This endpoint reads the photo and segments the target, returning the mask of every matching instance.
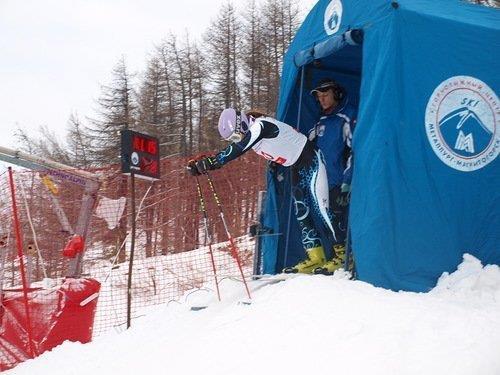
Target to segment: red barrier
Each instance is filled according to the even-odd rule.
[[[82,300],[96,293],[94,286],[86,283],[84,295],[79,294],[78,280],[67,280],[61,288],[48,290],[28,288],[42,285],[45,279],[55,281],[68,276],[71,259],[61,256],[61,250],[72,256],[82,250],[82,241],[74,239],[73,234],[79,220],[85,189],[80,185],[64,178],[64,174],[41,175],[38,171],[16,171],[15,194],[22,238],[16,242],[11,186],[7,173],[0,175],[0,294],[3,286],[4,296],[0,296],[0,371],[31,357],[27,343],[26,305],[22,306],[22,271],[26,268],[27,305],[32,321],[33,352],[37,355],[59,344],[65,339],[84,342],[89,341],[93,330],[94,337],[113,329],[123,329],[127,315],[129,242],[131,215],[127,178],[117,171],[115,166],[96,171],[101,176],[102,184],[97,196],[97,202],[87,235],[83,239],[85,243],[85,253],[81,264],[82,274],[102,283],[96,312],[96,299],[84,306],[78,305]],[[200,176],[200,186],[204,193],[208,221],[204,222],[200,209],[195,179],[186,174],[187,158],[169,158],[162,160],[162,179],[154,183],[147,181],[137,181],[137,239],[131,290],[132,300],[132,318],[140,316],[142,308],[180,299],[185,293],[201,287],[213,287],[214,263],[219,281],[240,274],[232,255],[235,245],[227,242],[228,237],[212,192],[205,176]],[[254,239],[248,235],[248,228],[257,221],[257,196],[265,187],[266,161],[253,153],[248,153],[238,160],[210,174],[223,206],[225,220],[236,246],[245,278],[252,274]],[[211,236],[213,259],[209,255],[207,228]],[[22,242],[22,253],[17,244]]]
[[[85,343],[91,341],[94,318],[97,304],[97,298],[100,288],[100,283],[93,279],[66,279],[59,288],[47,290],[39,288],[28,289],[28,301],[30,308],[33,342],[35,349],[35,355],[39,355],[45,351],[49,350],[67,340]],[[22,361],[31,358],[29,341],[27,331],[28,326],[24,306],[24,297],[21,289],[4,290],[3,304],[0,308],[0,344],[3,354],[0,358],[0,371],[10,368]]]

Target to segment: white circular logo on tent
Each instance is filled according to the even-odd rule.
[[[331,35],[335,33],[339,30],[341,23],[343,8],[341,0],[332,0],[327,7],[325,11],[324,18],[324,28],[327,34]]]
[[[131,161],[133,165],[138,165],[140,160],[139,156],[137,152],[133,152],[131,155]]]
[[[431,146],[438,157],[448,166],[461,171],[468,172],[480,169],[494,160],[498,156],[500,148],[500,103],[496,94],[487,84],[476,78],[468,76],[454,76],[442,82],[434,91],[427,104],[425,116],[426,133]]]

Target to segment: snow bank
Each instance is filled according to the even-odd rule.
[[[473,299],[475,298],[500,302],[500,267],[497,265],[488,265],[484,267],[478,259],[469,254],[464,254],[463,261],[458,267],[457,271],[451,274],[446,272],[440,277],[436,286],[429,294],[449,297],[456,297],[464,299]]]
[[[251,305],[236,304],[237,300],[245,297],[243,284],[226,278],[221,285],[222,302],[212,302],[207,309],[189,312],[189,303],[196,293],[187,296],[187,304],[161,305],[142,319],[134,321],[131,329],[123,333],[103,337],[88,345],[66,343],[41,357],[27,362],[12,370],[11,374],[119,374],[156,373],[222,375],[324,373],[336,373],[354,375],[401,375],[442,374],[465,375],[473,374],[500,375],[500,272],[498,266],[484,266],[472,256],[467,254],[456,272],[442,275],[435,289],[428,293],[393,292],[358,281],[348,280],[345,274],[338,273],[332,277],[301,275],[273,285],[265,285],[259,281],[252,281],[250,286],[254,291]],[[205,298],[215,299],[205,292]]]

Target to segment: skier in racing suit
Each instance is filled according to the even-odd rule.
[[[301,237],[306,256],[304,260],[292,267],[284,268],[283,273],[312,273],[315,269],[324,265],[326,261],[324,249],[319,235],[311,216],[313,209],[319,215],[332,242],[337,242],[336,234],[332,224],[332,216],[329,206],[327,174],[322,154],[307,137],[289,125],[267,116],[255,117],[229,107],[223,111],[220,116],[218,126],[219,133],[224,139],[232,142],[228,147],[214,155],[197,160],[191,160],[188,164],[188,169],[191,174],[198,175],[210,170],[217,169],[252,149],[258,154],[273,162],[292,169],[292,190],[296,208],[295,212],[301,231]]]

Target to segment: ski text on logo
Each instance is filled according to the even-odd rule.
[[[498,156],[500,148],[500,103],[496,94],[488,85],[476,78],[468,76],[454,76],[442,82],[434,91],[427,104],[425,116],[425,126],[428,139],[433,150],[440,160],[450,167],[464,172],[468,172],[480,169],[492,162]]]

